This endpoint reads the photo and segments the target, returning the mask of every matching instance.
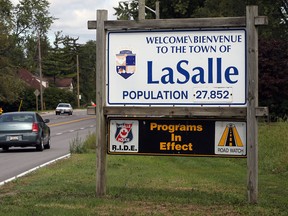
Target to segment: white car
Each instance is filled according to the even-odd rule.
[[[59,103],[56,108],[55,113],[57,115],[63,114],[67,113],[68,115],[72,115],[73,111],[73,109],[71,105],[72,104],[66,103]]]

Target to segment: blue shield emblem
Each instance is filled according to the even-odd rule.
[[[126,79],[128,78],[135,73],[136,55],[131,52],[133,51],[127,50],[121,50],[119,54],[116,54],[116,70],[119,75]]]
[[[132,123],[128,124],[127,123],[117,124],[116,122],[116,130],[115,137],[116,141],[117,141],[124,144],[131,141],[133,139],[132,128]]]

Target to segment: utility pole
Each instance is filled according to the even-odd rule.
[[[38,31],[38,50],[39,64],[39,68],[40,84],[40,97],[41,111],[43,111],[43,94],[42,81],[43,83],[42,79],[43,81],[42,74],[42,65],[41,50],[41,38],[39,30]]]
[[[145,0],[139,0],[139,4],[138,11],[139,15],[138,16],[139,22],[141,20],[145,20]]]
[[[156,16],[156,19],[160,19],[160,10],[159,1],[156,1],[156,8],[155,12]]]
[[[80,91],[79,87],[80,89],[79,82],[79,57],[77,53],[77,105],[79,110],[80,106],[80,98],[79,98],[80,96],[79,91]]]
[[[145,9],[147,9],[155,14],[156,18],[156,19],[160,19],[160,10],[159,1],[156,1],[156,9],[154,10],[151,8],[145,5],[145,0],[139,0],[139,6],[138,10],[139,8],[138,14],[139,12],[139,20],[145,20]]]

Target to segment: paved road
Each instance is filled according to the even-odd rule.
[[[51,131],[51,149],[40,152],[36,151],[35,148],[10,148],[8,152],[0,151],[0,182],[5,181],[31,169],[37,167],[50,161],[65,155],[69,154],[69,147],[72,141],[76,139],[76,137],[81,138],[83,141],[89,133],[95,132],[95,127],[96,123],[95,116],[91,115],[87,115],[86,110],[75,110],[72,116],[64,115],[57,116],[53,113],[48,113],[42,114],[43,119],[51,119],[49,124]]]

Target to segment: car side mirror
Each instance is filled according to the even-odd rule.
[[[49,119],[45,119],[44,121],[45,123],[49,123],[51,121]]]

